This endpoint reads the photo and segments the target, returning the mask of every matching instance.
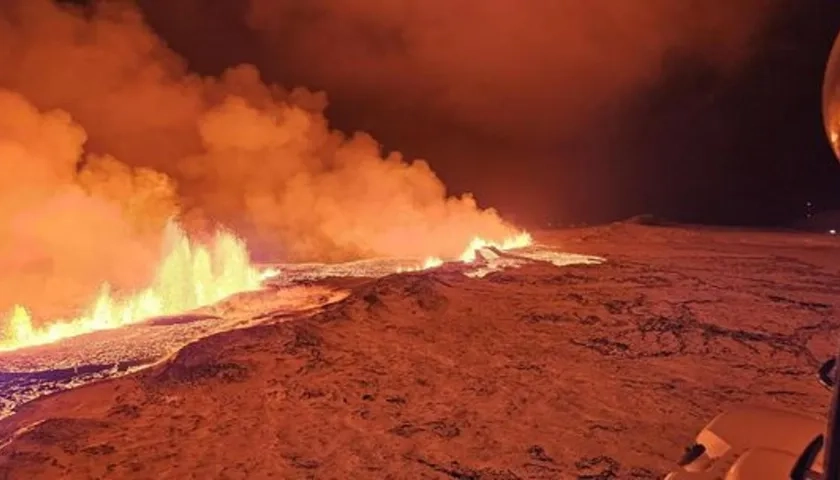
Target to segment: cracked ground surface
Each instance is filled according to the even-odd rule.
[[[497,479],[655,479],[667,472],[699,429],[720,411],[741,404],[796,410],[819,418],[826,411],[829,395],[814,379],[818,363],[834,351],[839,327],[836,304],[840,298],[840,244],[836,238],[812,235],[618,225],[603,228],[544,233],[537,239],[567,251],[606,257],[607,264],[562,267],[537,263],[475,279],[446,268],[431,272],[396,275],[356,284],[350,297],[313,315],[215,335],[188,346],[168,361],[148,370],[40,399],[0,423],[0,479],[72,478]]]

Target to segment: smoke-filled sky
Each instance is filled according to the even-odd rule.
[[[0,312],[10,302],[46,302],[39,282],[52,281],[58,304],[105,280],[124,288],[147,280],[160,228],[173,215],[197,234],[218,222],[241,233],[259,255],[290,259],[334,259],[373,255],[455,255],[474,234],[500,239],[516,230],[488,206],[498,207],[507,219],[532,223],[607,220],[647,211],[684,219],[749,223],[776,221],[795,215],[805,199],[837,199],[840,176],[821,135],[818,105],[821,71],[838,22],[839,9],[827,0],[647,1],[505,0],[153,0],[58,3],[52,0],[10,0],[0,3],[0,158],[4,171],[0,199],[0,272],[18,272],[11,287],[0,290]]]
[[[823,208],[840,206],[840,171],[830,157],[819,124],[819,92],[823,66],[840,21],[840,3],[830,0],[604,0],[593,2],[570,0],[318,0],[303,2],[292,0],[139,0],[153,27],[198,70],[213,73],[242,60],[257,65],[266,78],[288,85],[303,85],[328,92],[330,122],[343,129],[368,131],[389,148],[427,159],[449,188],[474,192],[479,200],[525,221],[600,222],[648,211],[687,221],[763,224],[777,224],[801,215],[804,202],[810,200]]]

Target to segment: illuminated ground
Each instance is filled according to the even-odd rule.
[[[840,293],[840,240],[830,236],[665,228],[619,225],[604,228],[556,232],[537,237],[560,250],[606,257],[606,263],[560,266],[533,261],[473,279],[451,264],[435,271],[394,275],[378,279],[317,279],[324,266],[305,266],[277,290],[208,311],[228,323],[263,321],[263,325],[219,334],[190,345],[167,362],[138,373],[33,401],[0,423],[0,435],[9,441],[0,451],[0,472],[7,478],[437,478],[491,479],[542,478],[659,478],[703,424],[723,408],[742,403],[798,409],[817,416],[825,411],[829,395],[815,382],[814,368],[833,348],[839,326],[835,305]],[[323,292],[353,291],[348,297],[304,318],[289,317],[274,301],[291,284],[326,287],[299,308],[326,303]],[[187,323],[138,327],[136,339],[158,328],[162,339],[190,326],[221,320],[190,318]]]
[[[53,392],[79,386],[94,380],[124,375],[168,356],[192,341],[217,333],[261,323],[264,313],[289,314],[311,310],[344,298],[348,292],[342,289],[314,286],[310,287],[296,287],[242,294],[223,303],[181,316],[160,318],[116,330],[103,331],[64,340],[59,343],[0,354],[0,418],[12,413],[14,408],[20,404]]]
[[[17,407],[40,396],[83,385],[89,382],[128,374],[167,357],[192,341],[217,333],[260,324],[272,317],[276,318],[313,311],[347,297],[348,287],[364,279],[375,279],[423,264],[419,259],[372,259],[339,264],[285,264],[273,266],[283,273],[266,283],[267,291],[242,294],[221,303],[178,316],[158,318],[117,330],[107,330],[68,339],[57,343],[0,354],[0,418],[12,414]],[[537,247],[517,251],[520,256],[513,258],[499,258],[492,252],[484,252],[491,260],[463,268],[464,274],[480,277],[494,271],[521,266],[531,260],[552,261],[557,264],[601,261],[583,256],[561,254]]]

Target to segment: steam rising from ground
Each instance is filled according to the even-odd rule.
[[[134,7],[118,2],[104,3],[95,10],[71,11],[46,0],[11,0],[0,5],[0,191],[0,312],[15,302],[33,306],[36,314],[50,315],[49,307],[88,303],[100,282],[107,281],[119,288],[135,288],[148,281],[158,258],[159,231],[173,213],[195,233],[219,222],[243,235],[257,251],[290,259],[333,259],[372,255],[456,257],[475,234],[498,241],[516,232],[492,210],[480,210],[471,197],[447,197],[444,186],[424,161],[406,162],[397,152],[384,156],[375,140],[364,134],[347,136],[331,130],[323,114],[325,95],[301,89],[289,91],[262,82],[256,69],[247,65],[232,68],[219,78],[204,78],[188,73],[183,62],[146,27]]]

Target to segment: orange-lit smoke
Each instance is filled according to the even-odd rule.
[[[326,103],[324,95],[300,89],[289,91],[262,83],[254,67],[238,66],[217,79],[188,75],[182,62],[153,35],[133,9],[123,6],[103,6],[91,19],[59,9],[46,0],[17,0],[1,8],[17,21],[1,26],[0,84],[22,94],[40,108],[64,108],[88,132],[88,149],[109,154],[130,165],[148,167],[167,174],[177,186],[182,205],[190,211],[230,225],[259,246],[273,246],[293,257],[326,257],[373,254],[457,254],[474,234],[493,238],[512,233],[493,211],[480,211],[470,197],[447,198],[442,184],[424,161],[406,162],[396,153],[384,157],[375,140],[361,133],[348,137],[330,129],[322,113]]]
[[[0,312],[5,313],[13,302],[37,306],[37,313],[52,316],[51,306],[76,307],[88,302],[90,294],[107,278],[117,289],[134,288],[146,281],[156,260],[156,250],[150,247],[158,241],[162,224],[155,220],[174,211],[172,184],[162,175],[142,169],[132,169],[108,157],[86,156],[87,165],[81,176],[77,171],[85,135],[84,130],[63,111],[39,112],[17,93],[0,90],[0,235]],[[93,184],[98,172],[109,171]]]
[[[450,186],[475,189],[480,198],[526,219],[612,217],[619,203],[633,209],[624,197],[628,188],[646,188],[637,182],[649,174],[622,174],[651,140],[629,133],[660,119],[686,115],[686,103],[661,100],[690,91],[721,92],[738,83],[741,74],[751,69],[755,55],[769,45],[768,27],[800,8],[786,0],[711,1],[707,0],[531,0],[137,0],[157,32],[200,71],[219,72],[232,63],[246,61],[256,64],[265,77],[329,92],[331,120],[344,127],[367,130],[388,146],[429,160]],[[645,209],[656,195],[642,195]],[[664,163],[667,155],[644,165]]]
[[[480,209],[470,196],[448,198],[444,186],[424,161],[407,162],[398,153],[384,154],[374,139],[361,133],[348,136],[331,130],[324,115],[326,96],[303,89],[287,90],[263,83],[256,69],[247,65],[232,68],[218,79],[190,75],[184,63],[147,28],[133,6],[110,1],[93,10],[70,11],[47,0],[11,0],[0,4],[0,221],[0,313],[15,303],[33,306],[36,313],[51,316],[48,306],[87,303],[103,280],[119,288],[137,288],[149,281],[159,257],[160,231],[173,213],[194,232],[218,222],[240,233],[257,250],[291,259],[318,258],[324,260],[370,255],[455,257],[475,235],[499,242],[517,232],[493,211]]]

